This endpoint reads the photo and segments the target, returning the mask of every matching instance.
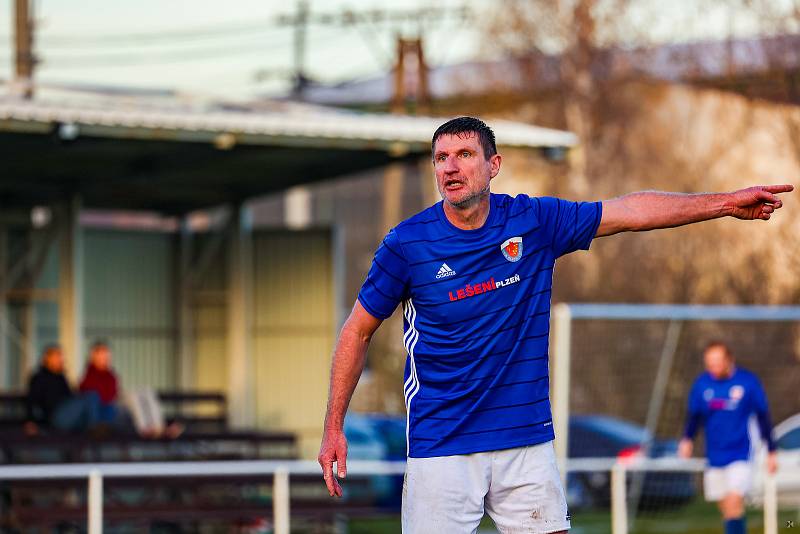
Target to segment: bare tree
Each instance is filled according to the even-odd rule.
[[[522,91],[534,111],[525,118],[549,126],[566,128],[579,135],[581,146],[571,154],[569,177],[552,181],[550,193],[571,198],[606,198],[642,188],[690,192],[734,189],[760,181],[797,183],[800,172],[800,108],[749,97],[741,83],[743,67],[760,69],[769,82],[785,79],[787,60],[800,54],[782,34],[799,30],[800,0],[780,3],[763,0],[702,0],[686,3],[686,8],[668,11],[664,3],[651,0],[502,0],[492,9],[487,42],[515,58],[525,74],[526,86]],[[746,224],[723,220],[662,232],[619,236],[593,244],[593,254],[566,257],[556,270],[554,299],[563,301],[764,304],[796,304],[800,299],[800,281],[794,272],[800,263],[800,219],[791,215],[798,201],[789,196],[790,207],[767,224]],[[628,369],[641,347],[613,344],[605,324],[590,336],[594,355],[606,341],[620,353],[583,361],[591,379],[582,383],[576,378],[574,390],[583,405],[615,413],[622,406],[641,406],[647,392]],[[775,410],[779,417],[796,410],[794,388],[799,372],[790,351],[800,354],[800,332],[776,327],[763,340],[765,346],[781,352],[767,372],[772,390],[780,393]],[[739,334],[737,329],[698,328],[689,333],[676,366],[664,412],[681,413],[688,378],[696,371],[701,336]],[[655,61],[681,66],[681,76],[667,82],[652,77]],[[714,46],[673,46],[663,41],[667,36],[681,41],[717,37]],[[701,88],[673,82],[695,82],[710,73],[718,77]],[[720,22],[716,37],[701,26],[711,19]],[[660,337],[640,327],[630,340]],[[678,417],[661,431],[677,432]],[[607,383],[593,378],[607,374]],[[761,354],[749,354],[755,364]],[[642,413],[621,414],[635,419]]]

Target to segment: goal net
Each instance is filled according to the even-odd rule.
[[[724,340],[732,349],[738,365],[757,373],[767,393],[773,424],[777,425],[800,412],[800,307],[600,304],[558,304],[554,309],[551,367],[554,420],[557,436],[556,448],[562,459],[568,454],[573,457],[610,456],[621,462],[650,457],[661,458],[673,457],[685,423],[687,396],[695,378],[703,371],[702,351],[710,340]],[[676,465],[664,471],[630,470],[625,475],[626,524],[630,532],[701,532],[718,527],[720,519],[715,507],[703,500],[702,468]],[[611,514],[611,472],[599,468],[595,471],[568,472],[567,488],[573,511],[573,525],[593,533],[593,514]],[[800,529],[800,445],[788,437],[778,455],[787,458],[778,473],[776,522],[781,529],[792,523]],[[748,504],[749,524],[760,532],[764,524],[763,471],[757,464],[756,483]],[[695,456],[703,459],[705,446],[702,432],[695,441]],[[608,532],[607,517],[596,520],[600,532]],[[599,430],[582,428],[589,424],[609,427]],[[764,452],[754,451],[756,459]],[[606,440],[604,431],[613,435]]]

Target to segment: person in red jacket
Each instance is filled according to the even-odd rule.
[[[98,340],[93,343],[90,350],[89,361],[83,378],[80,383],[79,388],[81,392],[96,392],[100,399],[100,422],[113,423],[119,415],[117,404],[119,388],[117,376],[111,368],[111,350],[108,341]]]

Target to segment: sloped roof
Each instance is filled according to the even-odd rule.
[[[28,206],[52,202],[80,193],[87,208],[144,209],[167,213],[180,213],[262,195],[295,186],[368,170],[405,158],[415,158],[429,152],[432,132],[446,119],[358,113],[314,106],[286,103],[258,108],[216,104],[188,105],[124,98],[101,98],[55,102],[0,97],[0,158],[5,162],[0,178],[0,205]],[[568,147],[577,143],[574,134],[506,121],[492,121],[499,146],[512,147]]]
[[[428,151],[432,133],[446,118],[364,113],[307,106],[295,111],[262,111],[246,109],[199,109],[191,107],[163,107],[153,108],[121,104],[55,103],[0,98],[0,131],[49,131],[53,124],[67,124],[77,128],[76,134],[149,139],[192,141],[215,141],[222,135],[232,135],[236,144],[324,147],[398,149],[398,144],[406,145],[404,151]],[[576,144],[577,138],[571,133],[508,121],[491,121],[499,145],[517,147],[568,147]]]

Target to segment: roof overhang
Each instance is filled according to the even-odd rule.
[[[307,106],[277,110],[208,109],[186,106],[158,107],[106,99],[98,102],[52,103],[33,100],[0,99],[0,157],[4,163],[0,181],[0,203],[7,205],[34,205],[52,202],[79,193],[87,207],[155,210],[166,213],[180,213],[229,202],[236,202],[293,186],[363,171],[406,158],[416,158],[429,152],[432,132],[446,119],[359,113]],[[577,143],[574,134],[506,121],[491,121],[500,147],[543,148],[567,148]]]

